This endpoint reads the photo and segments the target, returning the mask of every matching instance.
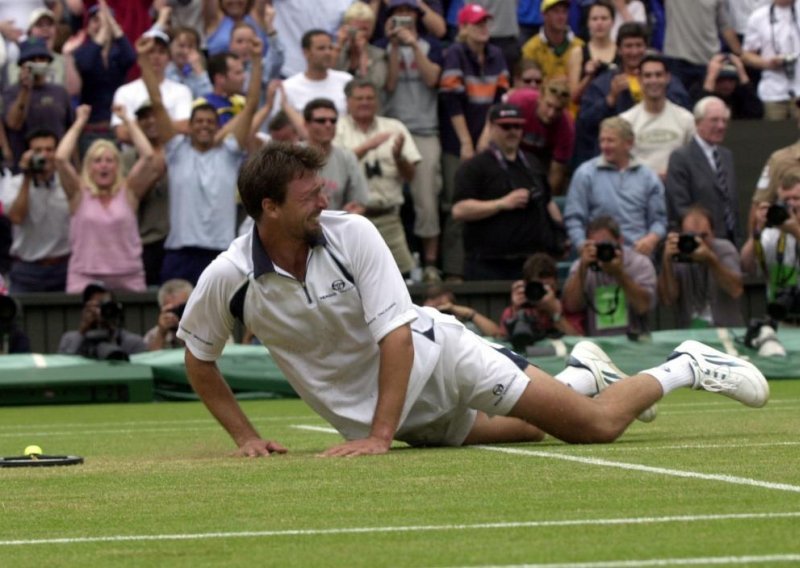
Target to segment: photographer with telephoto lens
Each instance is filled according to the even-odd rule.
[[[176,348],[183,348],[186,344],[175,336],[185,306],[194,287],[189,281],[181,279],[171,279],[162,284],[157,295],[160,311],[157,324],[146,333],[144,338],[148,351]]]
[[[654,308],[656,303],[656,273],[651,260],[646,256],[627,246],[623,246],[623,239],[619,225],[614,219],[608,216],[600,216],[589,222],[586,231],[586,239],[580,247],[580,258],[573,263],[563,289],[562,300],[566,312],[583,314],[585,334],[589,336],[627,334],[632,338],[648,331],[647,318],[648,312]]]
[[[798,241],[800,241],[800,170],[794,169],[786,173],[781,179],[777,194],[777,201],[771,203],[763,202],[756,204],[755,220],[753,233],[741,250],[742,265],[746,272],[758,275],[766,281],[767,295],[767,316],[759,321],[762,326],[775,329],[779,322],[797,323],[800,319],[800,293],[798,289]],[[753,321],[753,331],[748,335],[759,335],[763,332],[754,333],[759,322]]]
[[[559,296],[557,277],[557,266],[552,257],[544,253],[536,253],[527,258],[523,266],[523,279],[513,282],[511,289],[511,305],[505,308],[501,316],[501,336],[509,340],[516,351],[524,353],[527,347],[544,338],[556,338],[565,335],[581,335],[580,329],[570,321],[564,312]]]
[[[115,299],[103,282],[92,282],[85,287],[82,294],[83,307],[79,329],[66,332],[62,335],[57,353],[81,355],[88,358],[103,360],[128,360],[130,355],[146,351],[147,347],[142,337],[123,328],[123,305]]]
[[[659,298],[663,305],[676,306],[676,327],[687,328],[742,326],[743,322],[739,300],[743,292],[739,253],[733,244],[726,239],[715,238],[711,213],[703,207],[693,205],[688,208],[680,223],[680,232],[669,232],[665,242],[662,260],[662,267],[658,281]]]

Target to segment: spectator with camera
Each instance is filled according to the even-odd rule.
[[[37,130],[28,134],[28,149],[23,153],[19,166],[22,174],[6,180],[2,202],[8,217],[15,227],[13,242],[10,250],[13,260],[9,276],[9,288],[11,293],[39,292],[64,292],[66,288],[67,270],[70,253],[69,222],[70,217],[68,199],[55,168],[54,158],[58,140],[53,131]]]
[[[798,115],[794,102],[800,90],[800,77],[798,77],[800,48],[800,31],[795,0],[773,0],[772,2],[753,11],[748,20],[743,45],[743,61],[747,65],[761,70],[761,76],[758,86],[758,96],[764,104],[764,120],[781,120]]]
[[[502,313],[500,319],[500,336],[509,340],[515,349],[524,353],[526,348],[537,341],[546,338],[559,337],[563,335],[582,335],[581,331],[564,311],[559,295],[557,276],[557,266],[552,257],[543,253],[535,253],[525,261],[521,280],[514,281],[511,287],[511,303]]]
[[[674,151],[669,160],[665,185],[666,189],[668,216],[672,223],[677,224],[691,206],[699,204],[712,214],[716,237],[727,239],[734,243],[740,243],[741,234],[738,218],[738,199],[734,164],[732,152],[721,145],[725,137],[731,112],[723,101],[715,97],[707,97],[698,101],[694,108],[694,118],[696,130],[688,144]]]
[[[112,293],[102,281],[88,283],[81,294],[83,307],[78,330],[66,331],[59,341],[58,353],[79,355],[100,360],[128,360],[129,356],[146,351],[148,347],[141,336],[123,328],[123,305],[115,299]]]
[[[13,156],[14,164],[18,164],[25,149],[25,137],[28,132],[40,129],[48,129],[54,132],[57,137],[61,138],[73,122],[74,116],[69,96],[64,87],[47,81],[47,74],[52,55],[44,42],[36,39],[28,39],[21,44],[18,62],[20,66],[19,82],[3,90],[2,99],[7,137]]]
[[[572,265],[562,293],[562,303],[565,311],[583,315],[583,330],[587,336],[612,335],[627,333],[631,337],[637,337],[648,330],[647,314],[656,306],[657,277],[653,264],[648,257],[625,245],[620,226],[612,217],[603,215],[594,218],[587,224],[586,237],[580,247],[580,257]]]
[[[157,298],[160,311],[157,324],[145,334],[144,339],[148,351],[153,351],[165,349],[183,348],[185,343],[177,338],[176,334],[183,310],[194,287],[190,282],[182,279],[171,279],[162,284],[158,291]]]
[[[388,74],[384,89],[385,101],[383,111],[387,117],[398,119],[405,124],[423,158],[417,165],[414,178],[409,185],[414,207],[414,233],[422,242],[423,280],[429,283],[441,280],[437,267],[439,256],[440,216],[439,199],[442,187],[441,170],[441,143],[439,138],[438,101],[438,84],[443,61],[440,43],[433,35],[419,34],[419,21],[424,18],[424,11],[419,0],[392,0],[388,5],[389,15],[386,45],[388,55]],[[395,17],[401,17],[411,24],[396,25]]]
[[[800,259],[797,255],[797,247],[800,240],[800,169],[790,170],[782,179],[774,202],[762,202],[761,215],[757,214],[753,232],[741,250],[742,266],[746,272],[758,274],[766,281],[768,305],[767,310],[769,317],[777,321],[792,320],[796,322],[800,319],[800,294],[798,294],[798,272],[800,268]]]
[[[669,232],[665,241],[661,269],[658,280],[659,297],[662,305],[676,306],[676,328],[720,327],[739,326],[743,325],[739,299],[743,292],[739,253],[731,241],[714,237],[713,214],[703,206],[693,205],[686,209],[680,223],[680,232]]]
[[[489,113],[489,148],[462,164],[456,173],[456,189],[453,218],[464,223],[464,248],[466,255],[464,275],[466,280],[520,279],[525,258],[536,252],[544,252],[557,256],[563,252],[565,237],[560,212],[552,199],[543,168],[536,157],[520,150],[524,118],[518,106],[505,103],[492,106]]]
[[[379,91],[383,89],[387,76],[387,65],[386,52],[384,48],[370,43],[376,23],[376,15],[370,6],[361,2],[355,2],[344,12],[343,23],[337,33],[337,40],[335,48],[335,69],[347,72],[355,78],[367,79],[374,84]],[[392,25],[397,21],[393,18]]]
[[[600,129],[600,141],[601,155],[581,165],[574,173],[567,196],[564,218],[571,242],[577,250],[581,250],[589,222],[602,215],[610,216],[618,223],[624,243],[644,255],[651,256],[660,240],[666,234],[667,220],[663,185],[654,171],[637,161],[631,154],[635,138],[631,125],[619,116],[604,119]]]

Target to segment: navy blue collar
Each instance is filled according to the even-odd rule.
[[[258,278],[264,274],[271,272],[275,272],[274,264],[264,248],[263,244],[260,239],[257,228],[254,224],[252,238],[252,252],[253,270],[254,278]],[[327,243],[324,234],[321,234],[317,240],[312,245],[313,247],[320,246],[325,246]]]

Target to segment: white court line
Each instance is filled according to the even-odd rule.
[[[571,461],[585,464],[624,469],[677,477],[717,481],[733,484],[743,485],[791,492],[800,493],[800,486],[781,483],[776,483],[741,477],[721,474],[706,474],[697,472],[648,466],[639,464],[619,462],[596,458],[584,457],[551,452],[503,447],[485,446],[473,446],[478,449],[516,455],[522,455]]]
[[[705,565],[725,565],[767,563],[777,562],[784,563],[791,562],[795,563],[800,561],[800,554],[776,554],[772,555],[759,555],[716,557],[675,558],[605,561],[569,563],[531,564],[472,566],[468,568],[612,568],[676,566]]]
[[[106,542],[130,542],[153,541],[192,540],[235,538],[310,536],[353,534],[397,533],[501,529],[556,527],[631,525],[647,525],[654,524],[754,520],[773,520],[791,518],[800,518],[800,511],[779,513],[744,513],[649,517],[636,517],[626,518],[504,522],[464,524],[357,527],[343,527],[324,529],[300,529],[199,533],[126,535],[5,540],[0,540],[0,546],[18,546],[42,544],[72,544]]]
[[[770,442],[768,443],[743,443],[721,444],[687,444],[663,446],[642,446],[638,445],[634,447],[625,446],[617,444],[610,444],[590,446],[566,446],[564,449],[588,450],[592,448],[615,451],[642,451],[712,449],[759,447],[792,446],[800,445],[800,442]],[[291,428],[309,431],[334,434],[339,434],[334,428],[309,425],[292,425]],[[476,446],[482,449],[497,449],[493,447]]]

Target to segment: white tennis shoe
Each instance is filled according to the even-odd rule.
[[[568,360],[568,365],[585,368],[591,372],[595,379],[598,394],[615,382],[628,376],[624,373],[613,363],[608,355],[597,345],[589,341],[580,341],[573,347]],[[639,415],[638,420],[645,422],[651,422],[657,417],[657,405],[654,404]]]
[[[768,382],[762,373],[752,364],[738,357],[732,356],[694,340],[687,340],[680,344],[667,359],[672,360],[684,354],[688,355],[694,376],[693,389],[718,393],[738,401],[745,405],[758,408],[764,406],[768,401],[770,392]]]

